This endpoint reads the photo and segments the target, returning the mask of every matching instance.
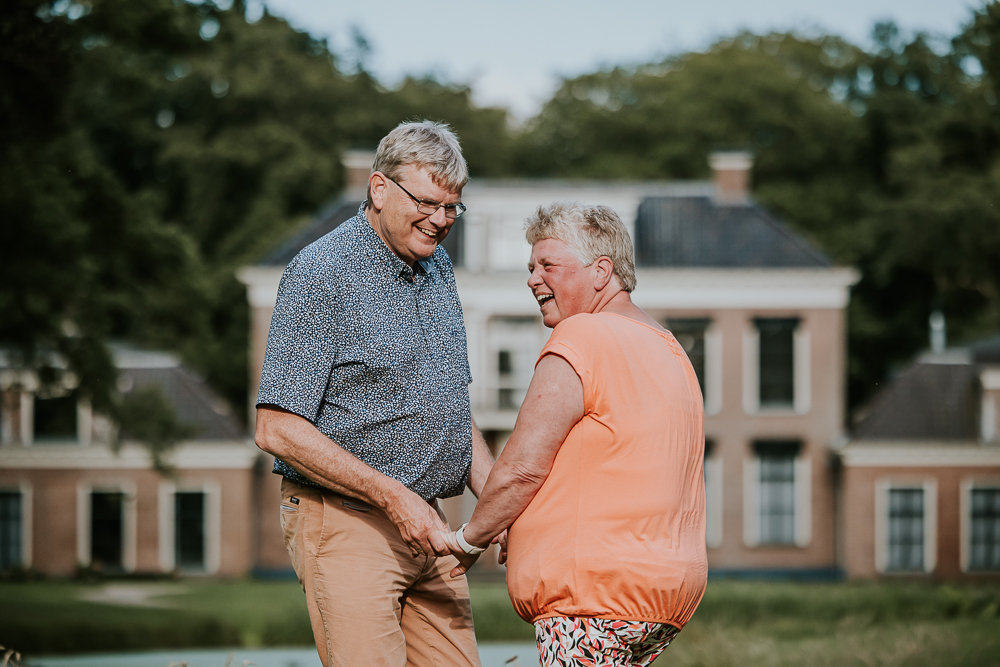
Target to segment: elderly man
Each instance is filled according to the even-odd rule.
[[[439,245],[464,209],[460,196],[469,176],[457,139],[445,125],[426,122],[401,124],[380,142],[370,177],[367,200],[356,216],[297,254],[284,272],[270,329],[258,400],[257,446],[276,457],[274,472],[283,475],[280,513],[286,546],[306,595],[314,635],[324,666],[478,665],[467,582],[447,576],[458,562],[450,555],[440,532],[447,529],[437,499],[461,494],[466,486],[478,495],[492,467],[491,455],[471,418],[468,384],[471,380],[462,315],[450,259]]]

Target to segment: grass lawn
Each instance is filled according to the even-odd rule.
[[[701,666],[758,665],[1000,665],[1000,586],[961,587],[902,583],[858,584],[807,584],[713,581],[695,617],[656,664]],[[177,582],[144,581],[0,583],[0,644],[30,654],[188,647],[232,646],[254,647],[311,644],[311,634],[301,590],[295,582],[185,580]],[[473,584],[473,607],[479,641],[533,641],[533,629],[513,613],[503,584]]]

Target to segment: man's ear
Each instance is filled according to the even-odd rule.
[[[370,175],[369,182],[369,188],[371,193],[370,204],[375,210],[379,211],[383,208],[387,195],[388,181],[386,176],[381,171],[375,171]]]
[[[614,274],[613,270],[614,268],[612,260],[606,256],[600,256],[594,263],[594,287],[596,291],[601,291],[605,289],[613,278]]]

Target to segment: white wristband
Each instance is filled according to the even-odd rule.
[[[485,548],[474,546],[467,542],[464,536],[464,530],[468,523],[468,522],[460,527],[456,533],[457,540],[460,546],[466,554],[475,555],[485,552]]]

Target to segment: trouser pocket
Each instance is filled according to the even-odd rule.
[[[300,582],[303,582],[302,560],[304,556],[303,537],[302,532],[304,528],[304,500],[300,495],[295,495],[294,490],[289,489],[290,484],[286,480],[282,484],[282,498],[279,510],[279,517],[285,545],[291,561],[292,566]]]

